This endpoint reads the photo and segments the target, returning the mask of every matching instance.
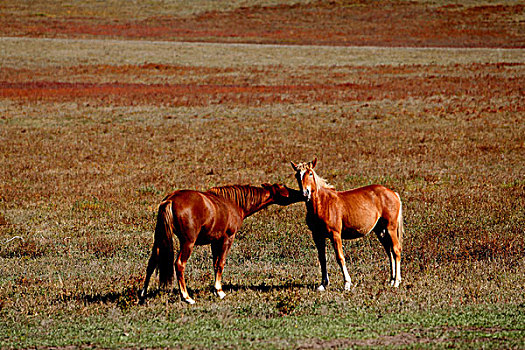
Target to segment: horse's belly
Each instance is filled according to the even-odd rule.
[[[196,245],[207,245],[211,243],[212,239],[212,237],[208,236],[207,236],[202,235],[198,236],[196,241],[195,244]]]
[[[214,241],[217,241],[227,239],[232,236],[238,231],[239,225],[231,223],[225,223],[220,221],[215,223],[211,226],[203,226],[200,231],[197,237],[195,244],[198,245],[205,245],[209,244]]]
[[[341,236],[342,239],[355,239],[363,237],[365,234],[362,233],[355,229],[347,229],[342,231]]]

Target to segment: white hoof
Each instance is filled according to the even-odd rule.
[[[392,284],[391,284],[394,288],[398,288],[400,284],[401,281],[399,280],[395,280],[397,281],[392,281]]]
[[[317,289],[317,291],[322,292],[324,292],[326,290],[324,285],[320,285]]]
[[[352,282],[348,281],[346,282],[345,283],[344,290],[346,291],[350,291],[352,286]]]
[[[218,291],[216,291],[217,296],[221,299],[221,300],[225,298],[226,294],[224,291],[220,290]]]
[[[191,299],[193,298],[188,297],[186,298],[185,298],[182,300],[188,304],[192,305],[195,304],[195,300]]]

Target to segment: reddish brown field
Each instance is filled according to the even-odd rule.
[[[292,44],[311,45],[403,46],[484,47],[525,47],[525,27],[523,18],[525,7],[523,3],[485,4],[427,3],[419,1],[315,1],[305,4],[244,7],[228,11],[214,11],[182,16],[161,14],[145,18],[99,17],[80,12],[52,9],[50,14],[25,11],[22,4],[5,7],[5,14],[0,19],[0,36],[24,36],[58,38],[62,37],[77,38],[116,38],[162,40]],[[135,15],[141,16],[139,10]]]
[[[260,68],[216,68],[175,66],[156,64],[148,64],[137,66],[86,66],[62,68],[28,69],[4,69],[0,74],[0,97],[19,101],[82,102],[98,105],[112,104],[121,106],[132,105],[196,106],[214,105],[237,106],[257,106],[278,103],[292,104],[303,103],[342,103],[359,101],[422,99],[438,95],[443,99],[460,98],[468,92],[470,102],[477,100],[475,107],[464,101],[457,106],[456,112],[466,112],[476,116],[504,111],[525,112],[525,102],[521,97],[525,79],[521,73],[513,76],[512,72],[523,72],[525,64],[509,63],[493,64],[467,64],[450,67],[438,66],[412,66],[396,67],[388,66],[366,67],[346,66],[340,67],[306,67],[299,69],[275,66]],[[493,100],[515,96],[514,103],[498,106],[488,103]],[[97,82],[97,76],[106,79],[109,75],[115,82]],[[167,76],[177,83],[158,83]],[[76,81],[67,82],[74,76]],[[257,83],[264,78],[265,84]],[[148,81],[140,84],[133,81]]]

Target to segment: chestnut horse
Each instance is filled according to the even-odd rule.
[[[312,162],[296,164],[291,162],[297,180],[306,202],[307,213],[306,222],[312,233],[315,244],[318,251],[318,256],[321,267],[322,281],[317,290],[324,291],[329,282],[326,266],[325,238],[329,238],[334,248],[336,259],[343,273],[345,284],[345,290],[349,290],[352,284],[351,279],[346,267],[342,244],[342,239],[353,239],[362,237],[369,233],[374,231],[385,249],[390,263],[391,277],[390,282],[393,287],[398,287],[401,281],[401,270],[400,266],[401,258],[403,231],[402,205],[399,194],[381,185],[372,185],[341,192],[335,190],[314,172],[317,161],[316,157]]]
[[[148,263],[144,285],[139,296],[141,303],[145,299],[150,278],[155,269],[158,268],[160,287],[170,286],[174,276],[174,263],[182,300],[190,304],[196,303],[189,295],[186,286],[184,275],[185,266],[195,245],[211,245],[215,278],[215,292],[221,299],[225,297],[221,281],[226,258],[236,234],[245,218],[272,204],[276,204],[284,206],[304,200],[300,192],[279,184],[263,184],[261,188],[247,185],[237,185],[213,188],[205,192],[189,190],[182,190],[176,191],[164,198],[159,207],[152,252]],[[173,238],[174,234],[179,238],[180,250],[175,262]]]

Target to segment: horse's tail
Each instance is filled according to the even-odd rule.
[[[159,283],[161,287],[169,287],[173,281],[174,273],[174,247],[173,240],[174,236],[173,227],[174,223],[173,220],[172,201],[165,201],[160,204],[158,214],[155,232],[155,240],[158,251],[158,263]]]
[[[401,248],[403,245],[404,226],[403,221],[403,208],[401,199],[399,194],[396,191],[396,194],[399,199],[400,205],[398,218],[398,222],[397,235],[400,246]]]

